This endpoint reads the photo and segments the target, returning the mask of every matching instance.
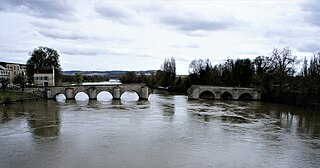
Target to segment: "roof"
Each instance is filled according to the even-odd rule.
[[[35,72],[33,73],[38,74],[52,74],[54,69],[55,68],[47,66],[45,67],[39,67],[35,68]]]
[[[0,62],[0,66],[1,65],[5,67],[9,64],[13,64],[21,66],[26,66],[26,64],[17,63],[7,62]]]
[[[0,62],[0,65],[4,67],[6,67],[6,64],[8,63],[4,62]]]
[[[6,67],[0,64],[0,69],[5,70],[6,70]]]

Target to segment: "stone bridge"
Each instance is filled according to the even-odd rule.
[[[237,100],[241,99],[252,100],[260,100],[261,96],[261,90],[253,88],[230,87],[220,87],[214,86],[196,85],[192,85],[188,90],[188,98],[191,99],[228,99]]]
[[[139,97],[140,100],[148,100],[148,98],[151,93],[150,89],[146,86],[142,84],[123,84],[119,85],[81,85],[59,86],[54,87],[38,88],[26,88],[26,92],[35,93],[33,94],[41,95],[47,98],[48,99],[55,99],[55,96],[59,94],[64,94],[66,97],[66,99],[75,99],[76,94],[80,92],[84,92],[88,95],[89,99],[93,100],[97,99],[97,96],[100,92],[105,91],[110,93],[113,97],[113,99],[118,100],[120,99],[122,94],[127,91],[132,91],[137,93]]]

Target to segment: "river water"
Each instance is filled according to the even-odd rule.
[[[148,101],[69,101],[65,102],[47,101],[34,102],[0,107],[0,168],[15,167],[41,168],[74,167],[141,168],[145,167],[156,168],[179,168],[240,167],[320,167],[320,113],[302,110],[297,108],[282,105],[257,102],[225,101],[189,101],[186,96],[168,96],[151,94]]]

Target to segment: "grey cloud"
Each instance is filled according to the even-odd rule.
[[[195,49],[200,47],[197,45],[172,45],[173,48],[188,48]]]
[[[320,1],[318,0],[309,0],[308,2],[303,4],[302,6],[302,10],[306,13],[305,16],[306,21],[307,21],[312,24],[318,26],[320,26],[320,9],[319,11]]]
[[[61,53],[69,55],[74,55],[74,56],[78,55],[87,56],[93,56],[98,55],[101,51],[98,49],[94,49],[84,48],[80,49],[82,48],[74,48],[72,49],[63,49],[62,48]]]
[[[231,16],[216,16],[206,17],[201,14],[195,13],[191,11],[186,11],[182,13],[176,13],[178,12],[171,9],[169,9],[162,5],[157,4],[160,6],[158,10],[150,11],[149,12],[156,22],[166,26],[172,27],[177,30],[186,35],[191,36],[207,36],[208,32],[215,31],[224,30],[229,28],[234,25],[239,25],[237,20]],[[153,8],[152,4],[150,8]],[[149,6],[144,7],[148,8]]]
[[[7,48],[1,47],[0,48],[2,50],[4,50],[8,53],[16,53],[14,54],[18,53],[21,54],[25,53],[27,55],[29,51],[25,49],[19,48],[9,48],[9,45]]]
[[[117,49],[105,49],[94,47],[83,47],[67,48],[63,47],[63,48],[61,51],[61,53],[69,55],[80,56],[78,55],[85,56],[97,56],[95,55],[110,57],[110,58],[121,57],[134,57],[146,59],[147,58],[153,59],[158,57],[146,52],[144,54],[144,52],[126,51],[124,49],[124,51]]]
[[[292,27],[275,28],[270,28],[264,33],[264,37],[269,38],[279,37],[294,38],[298,38],[298,37],[310,35],[310,32],[303,31],[302,28],[298,27],[296,27],[290,26]]]
[[[127,15],[125,11],[121,10],[118,8],[110,6],[105,5],[103,6],[99,6],[95,8],[95,11],[101,15],[106,17],[114,19],[125,18],[127,17]]]
[[[30,0],[5,0],[0,2],[0,10],[6,10],[19,11],[25,13],[27,13],[34,16],[45,18],[51,18],[67,20],[75,19],[75,15],[73,13],[74,10],[70,4],[69,4],[64,0]]]
[[[46,29],[52,29],[58,27],[53,23],[51,23],[46,21],[46,22],[33,21],[29,23],[36,27]]]
[[[309,42],[311,43],[307,43],[301,46],[297,47],[298,50],[302,52],[307,52],[316,53],[320,51],[320,44],[318,43],[313,42],[315,43],[313,43]]]
[[[134,12],[129,10],[129,9],[118,6],[108,3],[109,4],[100,5],[95,7],[95,11],[100,15],[114,22],[128,25],[132,25],[136,24],[136,22],[138,21],[134,20]]]
[[[160,20],[164,24],[173,26],[180,30],[185,31],[197,31],[201,30],[205,31],[220,30],[225,29],[231,24],[227,22],[215,21],[201,19],[190,17],[165,17]]]
[[[51,30],[40,30],[39,33],[44,36],[47,37],[53,38],[56,39],[65,39],[74,40],[85,39],[90,38],[84,35],[80,32],[72,32],[62,31],[53,29]]]
[[[190,63],[192,61],[183,57],[179,57],[181,58],[177,58],[177,61],[186,63]]]

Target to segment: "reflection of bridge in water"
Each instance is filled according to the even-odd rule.
[[[241,99],[252,100],[260,100],[261,94],[261,90],[253,88],[249,88],[231,87],[221,87],[213,86],[197,85],[193,85],[189,88],[188,93],[188,98],[191,99],[228,99],[237,100]]]
[[[31,92],[37,94],[37,92],[44,93],[45,97],[48,99],[54,99],[57,95],[61,94],[65,94],[66,99],[75,99],[75,97],[78,93],[82,92],[86,93],[91,100],[95,100],[97,99],[97,95],[101,92],[109,92],[112,96],[114,100],[118,100],[122,97],[120,96],[127,91],[132,91],[136,93],[139,97],[140,100],[148,100],[148,98],[150,94],[150,89],[146,86],[142,84],[122,84],[120,85],[81,85],[59,86],[55,87],[39,88],[29,88],[28,87],[27,92]]]

